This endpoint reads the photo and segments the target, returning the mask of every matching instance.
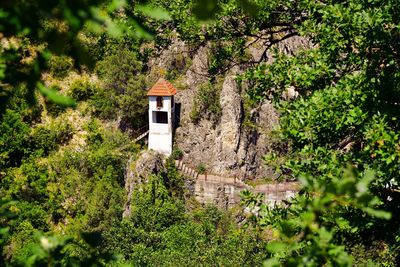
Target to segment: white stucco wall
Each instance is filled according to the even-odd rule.
[[[171,108],[171,97],[167,96],[163,97],[163,108],[157,108],[156,96],[149,96],[149,139],[148,148],[159,152],[168,155],[172,154],[172,149],[173,117],[173,108]],[[164,124],[162,123],[156,123],[155,112],[157,111],[162,111],[167,112],[168,123]]]
[[[153,134],[149,134],[149,143],[148,148],[156,151],[166,155],[171,155],[172,151],[172,134],[165,134],[159,135]]]

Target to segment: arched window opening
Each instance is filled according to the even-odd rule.
[[[159,96],[156,98],[157,106],[156,104],[157,108],[162,108],[163,106],[163,97]]]

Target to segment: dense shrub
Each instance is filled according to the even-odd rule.
[[[39,163],[35,156],[32,156],[31,158],[24,160],[23,164],[16,170],[9,173],[6,178],[6,183],[3,189],[7,189],[6,194],[10,196],[19,200],[24,200],[30,202],[45,202],[47,199],[47,181],[48,183],[47,167]]]
[[[34,235],[38,232],[34,228],[29,221],[23,221],[17,225],[11,233],[10,239],[8,240],[9,246],[5,250],[3,255],[11,265],[17,266],[21,266],[28,261],[29,256],[32,252],[31,250],[34,243]]]
[[[73,135],[73,131],[71,125],[67,123],[55,121],[48,125],[40,125],[34,128],[30,136],[30,148],[38,152],[39,151],[46,155],[53,150],[55,150],[59,145],[67,143],[71,139]]]
[[[170,157],[166,159],[165,164],[165,173],[162,173],[162,176],[164,184],[169,192],[169,194],[173,196],[174,198],[182,200],[184,199],[185,190],[185,186],[184,179],[181,173],[179,173],[175,165],[175,162],[172,157]]]
[[[129,137],[118,131],[111,131],[103,127],[99,120],[93,119],[87,124],[85,128],[87,132],[86,143],[86,147],[80,150],[70,149],[65,149],[61,155],[54,154],[49,160],[49,166],[51,171],[48,189],[52,198],[52,205],[56,210],[52,213],[57,213],[58,220],[64,220],[70,217],[74,218],[76,225],[71,227],[84,228],[91,231],[104,229],[109,227],[111,220],[121,217],[124,198],[124,179],[126,164],[129,157],[135,153],[137,148]]]
[[[76,100],[80,101],[84,101],[89,99],[90,98],[95,95],[95,93],[99,90],[98,86],[90,81],[87,77],[82,77],[84,78],[79,78],[75,80],[74,80],[70,86],[68,94],[73,98]]]
[[[199,163],[201,164],[197,165],[196,170],[199,174],[203,174],[207,172],[206,171],[207,169],[205,164],[203,163]]]
[[[171,186],[171,180],[179,179],[174,171],[171,158],[167,164],[169,178],[155,177],[149,177],[145,183],[137,186],[132,197],[132,213],[130,217],[122,220],[115,220],[104,236],[104,251],[114,251],[123,255],[123,261],[131,265],[162,266],[193,266],[197,265],[204,266],[222,265],[233,266],[259,266],[264,258],[265,248],[265,243],[252,228],[242,229],[237,226],[230,211],[221,211],[215,206],[211,205],[189,212],[184,210],[183,201],[176,193],[177,187]],[[181,190],[184,184],[180,184]]]
[[[178,160],[182,159],[183,155],[182,149],[181,151],[179,148],[174,148],[172,152],[172,158],[176,160]]]
[[[49,61],[49,66],[50,72],[54,77],[58,78],[62,78],[66,77],[73,67],[73,59],[67,56],[63,55],[59,56],[52,56],[50,60]]]
[[[184,217],[184,206],[182,202],[171,197],[165,185],[160,177],[149,177],[147,184],[143,185],[132,193],[132,205],[131,209],[132,213],[131,218],[135,226],[142,228],[148,231],[159,231],[165,229],[174,224],[182,221]]]
[[[180,53],[175,55],[174,56],[168,63],[168,65],[166,69],[165,79],[171,81],[176,79],[181,75],[185,74],[188,69],[192,63],[190,57],[183,55],[185,54]]]
[[[60,115],[67,109],[67,107],[55,103],[47,98],[44,98],[44,103],[48,114],[52,116],[52,117],[56,117]],[[56,91],[60,91],[62,89],[58,86],[56,85],[51,88]]]
[[[216,124],[219,120],[222,113],[222,109],[220,103],[220,90],[219,86],[216,86],[210,83],[206,83],[201,86],[200,87],[194,99],[193,105],[190,114],[191,121],[194,123],[198,123],[202,118],[205,118],[211,120]]]
[[[29,125],[23,121],[23,118],[21,114],[15,111],[7,109],[0,122],[0,167],[5,168],[3,167],[17,166],[25,155],[28,153],[27,143],[30,130]]]
[[[246,230],[237,228],[233,221],[232,215],[228,212],[223,212],[212,206],[208,206],[204,209],[198,210],[193,218],[187,218],[179,223],[174,223],[162,231],[149,231],[137,226],[129,220],[115,221],[110,230],[106,232],[104,241],[105,251],[114,251],[124,256],[124,262],[134,265],[161,266],[238,266],[260,266],[264,258],[265,251],[265,242],[258,238],[256,232],[251,229]]]
[[[135,129],[140,128],[143,124],[147,123],[147,106],[148,102],[146,94],[147,86],[144,75],[140,74],[142,67],[141,63],[137,59],[136,54],[126,49],[120,49],[97,64],[97,72],[103,81],[104,87],[98,90],[92,98],[91,103],[94,107],[96,115],[104,119],[112,119],[121,118],[121,128],[126,129],[126,128]]]

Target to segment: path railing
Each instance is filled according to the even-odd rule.
[[[232,184],[239,187],[250,187],[240,180],[236,175],[233,177],[225,177],[206,173],[202,174],[198,173],[197,171],[183,163],[183,161],[179,160],[175,160],[175,164],[178,170],[182,173],[197,180],[202,180],[210,182],[218,183],[223,184]]]
[[[240,198],[238,193],[246,189],[256,193],[263,193],[264,197],[264,201],[263,202],[271,206],[274,206],[283,201],[292,198],[299,191],[300,187],[299,182],[286,182],[257,185],[253,187],[244,183],[238,176],[231,177],[227,177],[210,174],[199,174],[197,171],[186,165],[180,160],[176,160],[175,164],[178,170],[185,175],[194,178],[196,183],[195,190],[198,196],[204,201],[208,201],[211,195],[215,194],[216,189],[219,193],[223,192],[227,198],[230,206],[231,205],[239,203]],[[209,192],[205,195],[204,192],[205,188],[209,188]],[[215,198],[219,198],[214,195]]]
[[[299,191],[299,182],[283,182],[279,183],[263,184],[254,186],[254,188],[249,185],[245,184],[238,176],[230,177],[226,177],[207,173],[203,174],[198,173],[197,171],[188,166],[180,160],[175,160],[175,164],[178,170],[182,173],[197,180],[201,180],[218,183],[225,184],[229,184],[237,186],[237,187],[251,189],[255,192],[274,192],[295,191]]]
[[[175,160],[175,164],[178,170],[182,172],[184,174],[195,179],[198,179],[200,175],[198,172],[191,168],[187,166],[180,160]]]
[[[149,134],[149,130],[148,125],[146,125],[140,128],[136,131],[135,130],[135,135],[138,134],[138,136],[134,139],[136,143],[137,142],[139,141]]]

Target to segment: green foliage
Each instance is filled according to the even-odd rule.
[[[230,42],[216,41],[211,48],[209,57],[210,65],[208,71],[211,75],[223,74],[230,69],[233,65],[247,62],[249,60],[249,56],[246,54],[245,45],[246,44],[244,39],[235,39]]]
[[[58,91],[57,88],[49,88],[40,83],[41,82],[37,83],[37,87],[41,93],[45,96],[46,99],[62,107],[74,107],[77,103],[72,99],[66,96],[65,96]]]
[[[148,231],[136,226],[130,220],[124,220],[114,223],[110,231],[106,233],[104,243],[108,249],[124,255],[124,262],[133,265],[141,265],[186,266],[199,265],[206,266],[213,265],[246,266],[256,266],[261,264],[265,251],[264,247],[265,243],[256,239],[255,233],[250,230],[237,229],[232,222],[232,215],[227,212],[221,212],[217,208],[208,206],[204,209],[198,210],[194,215],[193,219],[188,219],[173,224],[161,232]]]
[[[99,248],[101,236],[96,233],[82,233],[83,245],[87,249],[86,254],[79,257],[75,257],[69,254],[70,247],[76,245],[75,240],[69,237],[59,236],[55,235],[51,236],[45,236],[40,234],[36,234],[36,242],[30,246],[30,252],[25,259],[22,259],[21,264],[28,266],[61,266],[65,265],[76,266],[106,266],[116,261],[117,257],[113,254],[105,252],[99,254]]]
[[[0,199],[0,249],[1,256],[5,252],[3,251],[5,246],[9,230],[8,224],[11,219],[15,216],[13,212],[12,212],[10,208],[13,203],[14,202],[1,198],[3,199]],[[0,257],[0,264],[4,265],[5,264],[4,259],[2,256]]]
[[[56,117],[60,115],[65,111],[68,109],[66,108],[68,107],[57,104],[52,101],[48,99],[45,99],[44,102],[47,113],[49,115],[53,117]],[[53,88],[57,90],[59,89],[57,88]]]
[[[170,62],[168,62],[168,67],[167,65],[165,79],[171,81],[177,79],[180,75],[184,75],[190,66],[192,62],[190,58],[186,57],[182,54],[176,54],[178,55],[174,55],[174,56]]]
[[[142,266],[190,266],[195,265],[256,266],[269,256],[266,266],[341,266],[375,264],[399,266],[399,180],[400,174],[399,119],[399,7],[393,2],[373,1],[281,1],[236,0],[228,1],[152,1],[148,5],[136,4],[123,7],[123,1],[86,1],[76,2],[20,1],[14,5],[0,3],[0,29],[3,38],[0,50],[0,194],[19,201],[11,205],[18,217],[12,220],[0,210],[0,265],[106,265],[109,251],[121,252],[124,263]],[[146,58],[149,50],[143,51],[137,37],[152,38],[151,28],[158,31],[155,48],[166,47],[177,36],[194,48],[210,43],[212,48],[209,69],[210,76],[224,73],[235,65],[254,66],[240,77],[248,81],[250,101],[244,104],[247,111],[267,98],[273,100],[280,112],[280,125],[273,146],[277,150],[265,157],[281,176],[299,179],[303,184],[300,196],[283,207],[272,209],[260,204],[261,197],[245,193],[244,202],[252,213],[247,219],[247,230],[239,228],[234,221],[242,220],[212,207],[191,211],[186,207],[184,181],[170,158],[165,169],[158,177],[150,177],[134,191],[132,205],[132,218],[121,220],[124,192],[125,163],[138,149],[125,134],[104,128],[99,120],[91,120],[75,138],[79,145],[68,144],[73,132],[70,124],[37,124],[41,110],[33,104],[36,87],[46,98],[46,109],[53,116],[61,115],[62,107],[74,106],[75,102],[54,88],[46,88],[42,80],[44,70],[59,78],[64,77],[71,68],[93,63],[90,59],[101,59],[96,68],[102,83],[98,88],[84,80],[74,83],[69,93],[78,100],[84,100],[93,114],[103,119],[121,119],[120,129],[136,129],[147,123],[146,100]],[[210,83],[201,87],[194,101],[190,118],[196,123],[205,118],[218,122],[221,112],[219,101],[220,87]],[[270,49],[283,40],[296,35],[307,37],[314,46],[286,55]],[[191,63],[178,55],[167,71],[168,78],[176,79]],[[245,47],[260,42],[265,50],[250,63]],[[32,238],[37,231],[66,233],[72,237]],[[273,232],[274,240],[267,245],[261,237],[262,231]],[[105,232],[104,249],[96,247],[100,243],[97,231]],[[293,89],[300,97],[280,99]],[[83,230],[90,231],[93,235],[79,234]],[[103,35],[106,30],[114,39]],[[196,18],[207,22],[200,25]]]
[[[23,119],[22,115],[15,111],[11,110],[6,110],[0,124],[0,164],[1,168],[18,165],[23,157],[27,152],[27,138],[30,131],[29,126]]]
[[[29,253],[31,253],[31,249],[34,244],[34,239],[33,237],[35,233],[35,229],[34,228],[29,221],[23,221],[15,227],[14,232],[15,234],[12,235],[8,241],[11,246],[6,248],[3,255],[8,259],[8,262],[14,265],[22,264],[26,263]],[[9,248],[12,247],[12,249]]]
[[[135,153],[136,148],[133,142],[125,135],[119,132],[111,132],[103,128],[102,124],[96,120],[91,120],[87,126],[87,137],[86,146],[77,150],[71,147],[65,147],[62,153],[56,151],[57,147],[67,141],[71,135],[71,125],[53,123],[35,127],[27,138],[29,154],[25,155],[19,165],[13,168],[8,168],[3,175],[0,189],[2,195],[18,200],[12,207],[18,217],[8,222],[2,218],[0,222],[7,222],[10,234],[3,242],[2,247],[6,244],[3,254],[8,263],[37,265],[48,261],[77,262],[106,261],[111,255],[106,252],[99,254],[97,248],[92,248],[79,237],[79,232],[102,230],[109,227],[112,220],[121,217],[124,199],[123,194],[123,181],[126,162],[131,153]],[[62,241],[66,238],[71,241],[54,246],[54,250],[37,246],[38,240],[31,237],[38,231],[42,232],[55,231],[57,227],[72,237],[70,238],[63,236]]]
[[[389,245],[388,256],[397,251],[397,245],[393,245],[394,235],[383,229],[398,228],[396,208],[398,204],[399,152],[396,148],[398,141],[398,84],[400,64],[394,57],[399,51],[392,41],[399,37],[399,29],[395,27],[398,9],[391,3],[353,1],[347,4],[329,2],[324,4],[311,1],[301,1],[295,6],[286,2],[286,9],[293,15],[300,11],[302,18],[294,28],[296,33],[312,40],[314,45],[311,49],[297,51],[294,55],[283,55],[275,51],[276,59],[272,64],[260,64],[246,72],[244,76],[252,85],[249,94],[256,103],[268,98],[274,100],[281,113],[277,147],[285,148],[267,157],[277,168],[278,173],[298,178],[303,182],[303,194],[287,208],[277,212],[262,208],[260,214],[265,214],[269,219],[261,224],[273,224],[281,239],[272,244],[269,249],[273,257],[266,263],[270,266],[290,265],[311,266],[328,265],[349,266],[352,260],[348,253],[361,239],[365,247],[373,239]],[[283,101],[280,97],[290,89],[296,91],[300,97]],[[273,13],[265,13],[266,9],[261,9],[267,20],[274,18]],[[282,17],[290,26],[292,16]],[[384,263],[390,266],[398,264],[397,260]],[[267,2],[264,6],[270,8],[274,4]],[[371,258],[371,262],[378,262],[380,258]]]
[[[46,186],[48,179],[45,166],[32,159],[25,161],[19,168],[9,172],[3,182],[2,190],[4,194],[13,198],[14,199],[24,200],[33,202],[36,201],[45,201],[47,198]],[[21,205],[25,204],[22,201],[20,204]],[[29,207],[33,209],[33,207]]]
[[[219,120],[222,113],[222,109],[220,105],[220,92],[221,88],[210,83],[205,84],[201,85],[194,99],[193,105],[190,114],[190,118],[193,123],[197,123],[203,118],[211,120],[216,124]]]
[[[207,170],[206,165],[204,163],[200,163],[196,168],[196,172],[198,172],[200,174],[205,174]]]
[[[65,78],[73,68],[73,59],[67,56],[63,55],[59,56],[52,56],[49,61],[49,70],[52,75],[57,78]]]
[[[0,28],[4,45],[0,50],[0,96],[2,104],[0,108],[0,194],[19,201],[12,204],[12,208],[18,216],[12,220],[1,213],[0,224],[0,265],[51,266],[107,266],[116,257],[98,247],[102,241],[100,232],[122,233],[122,229],[113,229],[112,221],[120,221],[124,200],[124,181],[126,162],[137,152],[137,148],[127,134],[105,128],[100,120],[92,119],[84,127],[70,123],[74,119],[65,108],[75,106],[76,102],[61,93],[58,88],[45,87],[46,72],[58,79],[65,78],[73,68],[78,70],[83,64],[91,67],[94,59],[101,59],[96,68],[101,80],[100,85],[93,84],[84,78],[76,80],[69,89],[68,95],[79,101],[87,101],[88,110],[93,110],[93,114],[104,119],[121,119],[120,129],[135,129],[147,122],[147,110],[145,64],[146,52],[142,54],[137,37],[151,39],[150,28],[157,28],[172,17],[157,5],[137,4],[124,7],[124,1],[100,1],[75,3],[19,2],[14,5],[0,4]],[[216,215],[209,224],[205,215],[195,215],[201,223],[189,221],[184,203],[186,195],[183,178],[177,171],[172,160],[167,160],[165,171],[158,177],[150,177],[143,190],[134,193],[135,203],[131,225],[125,227],[125,239],[129,241],[123,256],[135,265],[194,265],[203,257],[202,264],[209,265],[216,261],[220,264],[239,265],[261,264],[262,253],[258,253],[256,260],[249,256],[261,250],[250,234],[231,226],[224,228],[231,220],[230,216]],[[175,78],[187,70],[190,60],[178,56],[172,64],[168,75]],[[45,96],[45,112],[41,114],[40,105],[34,105],[36,90]],[[197,238],[202,239],[195,253],[191,252],[197,244]],[[124,239],[116,234],[119,247]],[[116,38],[108,38],[104,32],[111,34]],[[100,49],[103,40],[108,45]],[[123,38],[116,37],[122,33],[127,33]],[[237,252],[240,243],[244,249]],[[208,253],[211,244],[214,249]],[[193,32],[187,33],[197,38]]]
[[[99,89],[97,85],[93,83],[86,77],[83,78],[74,80],[70,86],[68,94],[74,99],[78,101],[85,101],[89,99],[95,95]]]
[[[274,258],[266,262],[268,266],[292,265],[309,266],[317,266],[328,264],[342,266],[351,266],[353,259],[345,250],[344,246],[337,243],[341,239],[336,238],[344,232],[348,233],[362,230],[355,227],[351,217],[347,217],[349,213],[359,210],[363,216],[371,216],[386,220],[390,218],[390,213],[375,208],[381,201],[371,193],[367,186],[375,179],[373,174],[370,170],[361,176],[349,168],[341,171],[341,175],[334,175],[330,180],[317,180],[310,176],[302,179],[303,190],[310,192],[311,196],[306,195],[297,197],[288,208],[283,208],[273,211],[262,205],[256,217],[256,224],[263,226],[271,226],[276,229],[279,234],[279,238],[269,244],[267,248]],[[245,196],[244,200],[249,207],[257,206],[257,199],[251,196]]]
[[[184,186],[182,176],[178,174],[172,158],[168,158],[166,164],[166,168],[160,177],[154,176],[148,177],[142,184],[137,184],[132,196],[131,207],[131,215],[127,218],[120,220],[115,220],[110,228],[105,232],[104,241],[105,251],[115,251],[123,256],[123,263],[135,265],[165,266],[200,265],[212,265],[249,266],[258,265],[262,262],[265,244],[263,240],[257,238],[257,234],[252,228],[242,229],[237,226],[231,212],[220,210],[216,207],[211,205],[192,211],[185,210]]]
[[[381,242],[372,242],[369,246],[365,246],[358,244],[351,246],[351,254],[353,258],[353,266],[395,266],[394,264],[395,260],[393,251],[390,250],[385,243]]]
[[[1,4],[0,29],[6,42],[15,37],[15,40],[1,49],[0,76],[1,84],[0,93],[1,101],[6,103],[12,95],[14,88],[21,83],[25,83],[29,92],[27,96],[28,103],[34,103],[34,92],[36,88],[50,99],[57,103],[57,99],[50,89],[44,87],[40,82],[42,72],[47,69],[47,65],[52,54],[61,57],[55,58],[50,63],[55,75],[63,76],[71,64],[64,56],[71,56],[77,66],[83,64],[92,65],[91,59],[82,39],[78,38],[83,29],[96,34],[106,33],[115,37],[125,34],[132,37],[152,39],[149,28],[143,22],[142,16],[131,9],[123,9],[126,5],[125,1],[107,1],[103,0],[89,1],[82,1],[78,3],[60,2],[50,4],[46,1],[41,0],[34,2],[19,1],[17,5]],[[166,13],[159,7],[140,5],[139,7],[144,14],[157,19],[167,19]],[[27,44],[31,42],[36,44],[40,47],[31,50],[27,49]],[[120,11],[124,10],[127,16],[111,14],[117,10]],[[1,105],[0,114],[4,113],[5,109]],[[73,102],[67,102],[66,105],[73,105]],[[27,55],[31,60],[26,61]]]
[[[141,63],[137,59],[136,54],[126,49],[120,49],[113,54],[107,57],[102,61],[98,63],[97,70],[104,84],[104,88],[102,88],[95,93],[91,99],[91,103],[95,109],[95,114],[102,118],[109,119],[121,118],[122,129],[130,128],[137,129],[147,123],[147,102],[146,92],[147,88],[144,75],[140,74],[142,67]]]
[[[191,44],[197,44],[202,41],[204,41],[204,34],[201,33],[200,26],[196,19],[193,15],[192,11],[193,5],[193,1],[172,1],[168,3],[164,1],[155,0],[156,3],[162,6],[168,10],[172,19],[176,24],[176,30],[179,34],[181,38]]]
[[[50,194],[50,202],[54,210],[53,214],[60,222],[69,218],[75,218],[76,227],[82,227],[87,230],[91,231],[104,229],[108,227],[109,223],[113,218],[120,217],[122,213],[123,195],[123,182],[125,169],[125,165],[130,153],[134,152],[136,148],[131,140],[125,135],[119,132],[110,132],[100,126],[98,121],[94,120],[88,123],[87,149],[80,151],[76,151],[72,149],[65,150],[62,156],[58,155],[54,155],[49,161],[51,171],[49,179],[48,190]],[[82,197],[76,198],[77,194]]]
[[[54,122],[48,125],[40,125],[34,128],[31,133],[30,138],[30,144],[31,148],[37,152],[41,151],[45,155],[54,150],[60,145],[67,143],[72,137],[73,133],[72,127],[70,124],[61,122],[54,121]]]
[[[140,190],[135,190],[132,196],[132,203],[134,203],[131,208],[132,212],[131,218],[134,225],[147,231],[159,231],[183,220],[184,214],[184,208],[183,203],[178,200],[172,198],[169,194],[167,189],[160,178],[161,177],[149,177],[147,184],[142,186]]]
[[[169,194],[173,196],[175,198],[182,200],[184,199],[185,189],[184,191],[185,185],[183,176],[179,173],[176,167],[174,159],[170,157],[166,159],[165,166],[165,171],[162,175],[163,180],[164,184],[169,192]]]
[[[173,151],[172,152],[172,157],[174,160],[178,160],[182,159],[183,155],[183,151],[178,148],[174,147]]]

